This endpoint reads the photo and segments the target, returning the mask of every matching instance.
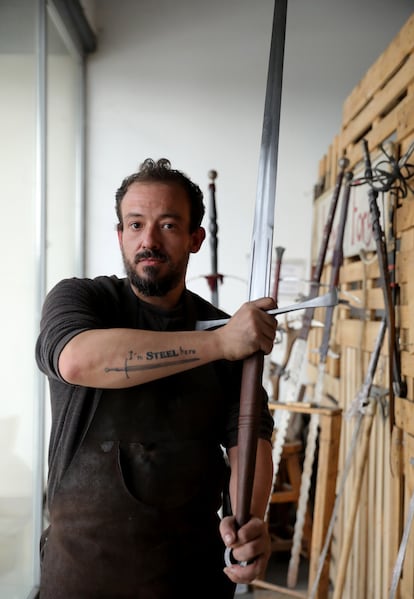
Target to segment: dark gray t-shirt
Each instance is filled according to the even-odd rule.
[[[61,377],[58,368],[59,354],[70,339],[85,330],[109,328],[131,328],[163,331],[194,330],[196,320],[205,320],[223,317],[227,315],[187,289],[178,307],[171,311],[164,311],[138,299],[132,291],[128,280],[113,276],[91,279],[64,279],[51,290],[44,303],[39,336],[36,347],[36,359],[40,370],[48,376],[51,397],[52,422],[49,451],[48,501],[49,505],[62,477],[88,429],[102,394],[102,390],[68,384]],[[195,412],[188,419],[200,426],[200,434],[207,434],[218,445],[228,448],[237,445],[238,415],[241,373],[241,363],[221,360],[204,367],[197,367],[188,372],[194,386],[194,378],[200,376],[200,389],[207,384],[211,387],[211,378],[217,381],[216,390],[211,394],[213,407],[197,406],[197,398],[186,405]],[[186,373],[164,378],[164,389],[174,389],[175,397],[170,394],[161,398],[169,408],[174,409],[178,389],[186,387]],[[263,389],[262,413],[259,436],[270,441],[273,428],[273,420],[267,408],[267,398]]]

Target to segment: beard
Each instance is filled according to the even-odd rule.
[[[122,250],[122,256],[126,274],[131,284],[145,297],[164,297],[170,291],[179,285],[183,277],[188,261],[188,255],[183,258],[180,262],[173,264],[167,255],[157,250],[145,250],[137,254],[134,259],[134,263],[130,262]],[[161,260],[169,265],[169,269],[167,273],[161,276],[159,273],[160,270],[158,266],[145,266],[144,269],[145,276],[140,276],[136,271],[135,267],[141,259],[154,258]]]

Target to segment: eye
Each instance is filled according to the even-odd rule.
[[[133,222],[128,225],[130,229],[134,230],[138,230],[142,228],[142,224],[139,222]]]
[[[161,225],[161,228],[164,229],[170,230],[175,228],[175,223],[170,222],[166,222]]]

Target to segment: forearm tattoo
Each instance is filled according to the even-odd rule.
[[[126,355],[123,366],[115,367],[117,366],[104,368],[105,373],[114,372],[124,372],[127,379],[130,378],[130,373],[161,368],[168,368],[174,366],[195,362],[201,360],[196,355],[196,350],[191,348],[183,348],[182,346],[175,348],[164,350],[155,351],[155,350],[148,351],[144,354],[130,350]]]

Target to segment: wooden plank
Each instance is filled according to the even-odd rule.
[[[404,352],[401,352],[401,371],[404,377],[414,378],[414,362],[412,354],[406,351],[402,351]]]
[[[386,598],[390,583],[390,579],[388,567],[390,560],[391,551],[393,540],[393,533],[391,530],[388,515],[395,510],[393,502],[393,498],[391,489],[392,485],[391,462],[390,458],[391,450],[391,437],[388,422],[384,422],[383,430],[384,438],[383,465],[384,463],[384,478],[383,482],[384,504],[382,518],[383,533],[382,554],[382,596]]]
[[[401,67],[389,83],[377,91],[368,104],[349,123],[342,132],[342,139],[341,143],[346,146],[361,138],[361,136],[371,124],[375,128],[385,115],[397,110],[397,106],[402,101],[401,97],[403,93],[407,93],[407,89],[413,80],[414,76],[414,53],[408,59]],[[395,121],[397,126],[399,121]]]
[[[339,135],[335,135],[332,146],[331,164],[329,184],[329,188],[333,189],[335,185],[339,167],[338,163],[340,155],[339,152]]]
[[[414,306],[411,302],[411,304],[403,306],[398,306],[398,320],[400,329],[405,329],[401,345],[403,350],[408,352],[411,356],[414,352],[414,332],[413,328],[414,318]]]
[[[376,122],[372,128],[363,136],[367,141],[371,151],[376,150],[379,146],[393,135],[395,135],[399,124],[400,114],[404,111],[409,100],[405,97],[396,109],[392,111],[382,119]],[[362,143],[357,137],[352,140],[345,136],[345,138],[341,138],[341,145],[346,151],[347,156],[352,164],[356,164],[363,160],[363,152]]]
[[[408,92],[408,96],[405,102],[400,108],[398,114],[397,135],[397,139],[403,139],[407,137],[411,136],[414,131],[414,92],[411,87]]]
[[[411,497],[414,492],[414,435],[406,434],[404,438],[404,470],[406,482],[405,489],[405,508],[404,525],[406,518]],[[409,535],[403,567],[401,587],[401,593],[403,597],[407,597],[413,596],[412,592],[414,588],[414,570],[413,566],[414,560],[414,526],[412,525]]]
[[[341,415],[341,410],[335,407],[323,406],[316,405],[309,402],[290,403],[286,404],[271,402],[269,402],[269,409],[277,411],[279,410],[311,415],[313,414],[317,414],[321,416],[325,416],[332,417],[336,416]]]
[[[399,253],[404,252],[414,252],[414,228],[409,228],[411,229],[404,230],[400,236],[400,242]],[[401,208],[397,208],[397,215],[398,213]],[[401,232],[401,229],[398,230]]]
[[[332,397],[338,400],[339,394],[339,383],[340,379],[332,376],[329,374],[325,374],[323,390],[324,394]],[[309,364],[307,371],[308,376],[308,380],[311,385],[316,383],[318,371],[318,364]]]
[[[365,551],[367,555],[367,562],[366,566],[367,570],[367,599],[372,599],[375,597],[376,589],[375,587],[376,583],[375,561],[376,553],[376,536],[377,534],[375,516],[376,485],[375,476],[375,468],[373,467],[372,460],[375,455],[376,439],[376,428],[374,420],[371,434],[366,477],[368,480],[368,496],[367,501],[369,508],[367,515],[368,523],[368,530],[365,531],[367,534]]]
[[[360,347],[364,351],[372,351],[374,347],[377,336],[380,323],[379,321],[369,321],[364,324],[364,332],[362,340],[360,335],[361,327],[361,321],[357,320],[341,320],[339,324],[340,331],[339,332],[342,346],[355,347]],[[387,334],[386,334],[383,345],[383,349],[384,355],[386,355],[387,341]]]
[[[394,425],[390,445],[390,506],[391,508],[388,513],[387,521],[389,533],[389,551],[388,562],[385,566],[387,570],[389,584],[391,582],[393,569],[399,546],[401,537],[403,514],[403,431]]]
[[[395,399],[395,413],[396,423],[397,427],[414,436],[414,402],[409,400],[400,398],[397,396]]]
[[[302,592],[296,591],[291,589],[263,581],[263,580],[256,579],[250,584],[258,589],[263,589],[266,591],[255,591],[254,596],[255,599],[277,599],[277,597],[285,598],[290,597],[301,599],[306,599],[307,595],[306,591]],[[269,593],[265,592],[269,590]]]
[[[321,427],[319,438],[319,453],[314,514],[313,520],[310,567],[309,572],[309,588],[312,588],[318,568],[318,562],[325,540],[335,500],[336,482],[338,467],[338,459],[341,425],[341,411],[334,411],[329,414],[321,414],[320,423]],[[325,561],[315,599],[327,599],[329,587],[329,554]]]
[[[368,70],[366,74],[354,89],[345,101],[343,108],[343,122],[348,123],[369,101],[376,92],[392,75],[403,61],[405,57],[413,51],[414,47],[414,12],[397,35],[385,50]]]
[[[403,110],[406,100],[402,100],[402,102],[392,111],[383,118],[377,121],[365,137],[367,139],[370,150],[371,151],[379,147],[381,143],[388,139],[393,134],[394,134],[398,126],[400,110]],[[361,159],[362,157],[362,150],[361,143],[358,143],[358,147],[361,148]]]
[[[356,308],[368,310],[382,310],[384,307],[384,294],[382,289],[378,287],[367,289],[351,289],[348,294],[343,293],[344,299],[348,299],[351,305]],[[346,311],[345,306],[342,310]]]
[[[409,308],[411,302],[414,295],[414,278],[408,276],[406,281],[398,281],[400,293],[399,292],[400,298],[400,304],[399,309],[405,308]]]
[[[396,218],[396,227],[398,232],[401,233],[405,231],[414,227],[414,203],[406,200],[402,202],[402,206],[398,208]]]
[[[371,253],[368,258],[367,263],[360,260],[350,261],[343,265],[340,272],[340,284],[351,283],[372,279],[375,279],[379,277],[379,271],[378,260],[374,259],[371,263],[370,258],[374,257],[374,253]]]

